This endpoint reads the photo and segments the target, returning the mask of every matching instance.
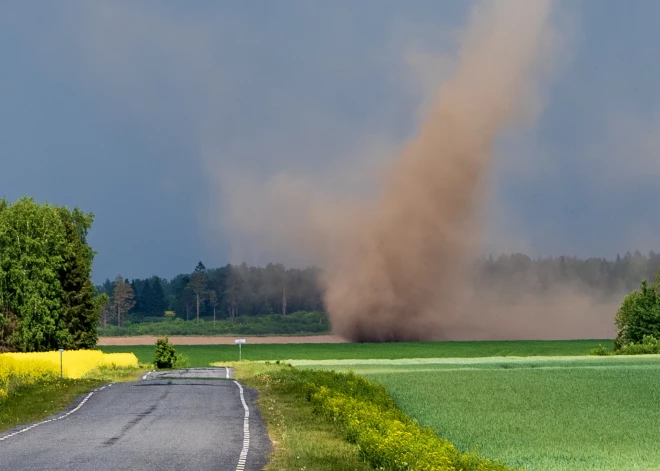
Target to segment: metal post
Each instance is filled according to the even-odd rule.
[[[62,355],[64,350],[63,349],[59,349],[60,357],[60,378],[64,377],[63,376],[63,368]]]
[[[242,344],[243,344],[247,341],[244,339],[236,339],[234,343],[239,345],[239,361],[242,361],[242,349],[241,351]]]

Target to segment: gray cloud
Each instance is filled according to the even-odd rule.
[[[431,2],[405,6],[394,3],[256,2],[239,6],[212,3],[183,6],[174,2],[95,2],[69,1],[54,7],[42,6],[44,21],[28,6],[2,8],[0,25],[16,39],[26,60],[46,80],[69,84],[107,120],[133,128],[129,131],[99,130],[104,139],[95,146],[118,146],[117,170],[91,145],[86,151],[104,172],[113,172],[114,180],[133,171],[141,177],[129,183],[135,188],[144,180],[154,202],[166,195],[194,212],[194,229],[208,247],[190,252],[220,264],[229,257],[261,263],[275,259],[302,264],[318,260],[303,254],[316,233],[336,230],[330,219],[307,227],[317,208],[359,204],[373,196],[378,175],[411,135],[438,84],[452,72],[459,30],[469,6]],[[544,82],[535,90],[520,90],[532,98],[526,121],[538,125],[509,129],[500,139],[490,180],[491,193],[484,217],[489,227],[483,245],[492,249],[590,253],[597,246],[602,255],[637,244],[651,247],[657,223],[630,209],[637,203],[632,191],[649,198],[660,170],[657,158],[660,104],[649,98],[656,92],[652,78],[659,75],[644,45],[653,41],[620,34],[616,28],[637,28],[653,39],[652,12],[640,7],[634,17],[612,4],[595,7],[587,3],[559,2],[555,19],[563,35],[546,39],[557,50],[547,53],[547,68],[561,71],[549,88]],[[174,229],[167,250],[176,250],[178,229]],[[170,225],[189,226],[190,222],[177,216]],[[101,244],[106,254],[114,249],[111,238]],[[119,215],[101,214],[116,226]],[[582,202],[582,213],[571,212],[575,202]],[[143,200],[136,188],[132,201]],[[631,57],[619,58],[621,49]]]

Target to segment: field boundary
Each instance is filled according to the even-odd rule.
[[[202,336],[194,335],[190,336],[184,335],[168,336],[169,341],[174,345],[233,345],[236,338],[245,338],[248,344],[287,344],[348,343],[339,336],[331,335],[312,335],[290,336],[260,336],[228,335]],[[148,336],[110,337],[99,337],[97,344],[99,346],[127,346],[154,345],[157,339],[165,336],[158,336],[150,335]]]

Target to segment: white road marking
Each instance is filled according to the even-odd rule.
[[[142,380],[146,380],[147,378],[153,371],[151,371],[147,372],[144,376],[143,374]]]
[[[226,379],[229,379],[229,368],[227,367],[225,367],[226,373]]]
[[[25,428],[16,431],[10,434],[5,435],[0,437],[0,442],[17,435],[25,432],[40,425],[52,422],[63,419],[76,412],[86,403],[95,392],[102,390],[105,386],[101,388],[90,392],[89,392],[77,406],[73,409],[66,413],[61,416],[35,423]],[[108,386],[112,386],[112,382],[111,384]]]
[[[244,420],[244,434],[243,447],[241,451],[236,469],[236,471],[243,471],[245,468],[247,456],[249,448],[250,439],[249,424],[249,409],[244,397],[243,389],[241,385],[236,381],[233,382],[239,387],[240,398],[245,411]]]

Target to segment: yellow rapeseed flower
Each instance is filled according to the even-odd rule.
[[[50,352],[20,353],[8,353],[0,354],[0,400],[7,396],[11,384],[24,384],[58,377],[60,373],[60,354],[57,350]],[[76,351],[64,351],[62,355],[62,373],[64,377],[75,379],[81,378],[94,369],[105,366],[126,367],[138,367],[137,357],[131,353],[121,353],[107,354],[97,350],[78,350]]]

